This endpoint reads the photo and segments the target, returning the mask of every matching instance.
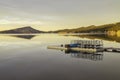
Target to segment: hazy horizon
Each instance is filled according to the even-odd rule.
[[[119,11],[120,5],[119,6],[120,1],[118,0],[1,0],[0,3],[0,31],[4,30],[13,29],[26,26],[31,26],[36,29],[46,31],[63,29],[72,28],[76,28],[84,26],[95,25],[100,25],[113,23],[120,22],[120,9]]]

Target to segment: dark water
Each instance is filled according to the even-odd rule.
[[[68,53],[64,51],[54,50],[47,49],[48,44],[49,45],[53,45],[70,43],[71,40],[80,39],[86,39],[88,38],[83,38],[71,36],[61,36],[54,34],[49,35],[47,34],[40,34],[42,35],[32,36],[24,36],[16,35],[18,36],[12,35],[0,35],[0,80],[120,80],[120,53],[106,52],[100,53],[97,55],[82,53],[72,52]],[[109,41],[105,40],[104,43],[105,47],[119,47],[120,49],[120,43],[113,41]]]

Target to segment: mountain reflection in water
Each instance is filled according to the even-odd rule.
[[[11,35],[14,37],[26,39],[31,39],[37,35]]]

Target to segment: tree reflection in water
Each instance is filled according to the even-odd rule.
[[[78,35],[80,36],[76,35],[76,37],[86,38],[93,39],[99,39],[111,41],[115,41],[120,43],[120,34],[114,35],[107,35],[103,34],[101,35]]]

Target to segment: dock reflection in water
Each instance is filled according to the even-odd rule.
[[[89,53],[76,51],[65,51],[65,54],[70,54],[72,56],[70,57],[77,58],[86,59],[95,61],[99,61],[103,60],[103,52],[95,53]]]

